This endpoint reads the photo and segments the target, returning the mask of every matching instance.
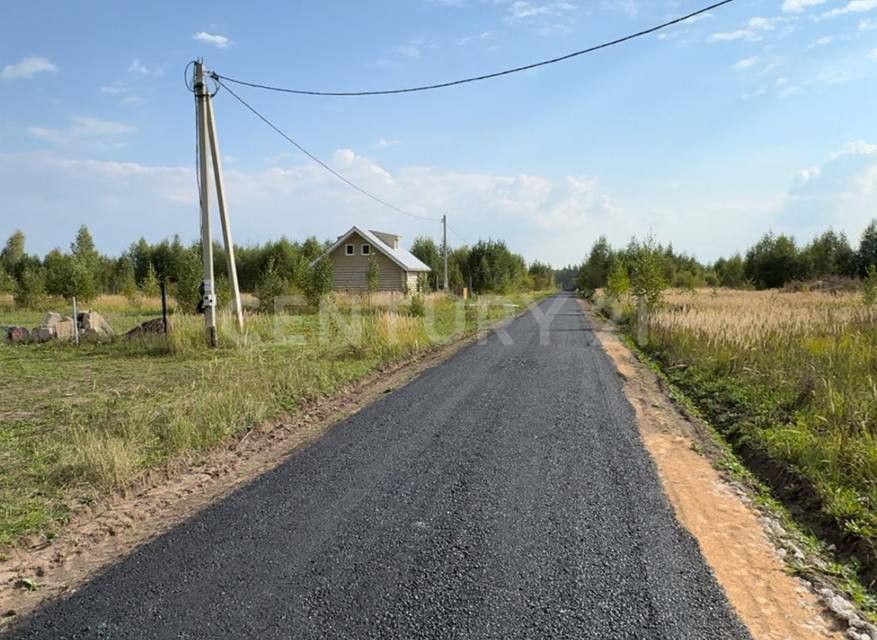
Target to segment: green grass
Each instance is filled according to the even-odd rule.
[[[877,572],[877,355],[877,324],[874,309],[863,305],[860,295],[832,296],[824,293],[722,292],[693,294],[671,293],[665,305],[649,319],[648,344],[641,347],[660,364],[669,379],[695,401],[706,417],[740,449],[749,446],[796,475],[814,490],[819,504],[806,504],[825,533],[827,527],[838,533],[832,538],[855,542],[854,556],[862,562],[863,575],[872,576]],[[630,317],[629,308],[620,315]]]
[[[4,399],[0,415],[0,545],[9,545],[25,534],[53,532],[78,503],[91,502],[132,483],[141,474],[180,456],[198,454],[251,427],[297,411],[304,403],[333,393],[389,363],[475,330],[478,326],[515,313],[540,294],[512,296],[518,307],[505,306],[486,297],[469,303],[461,313],[462,324],[454,322],[460,312],[453,302],[439,297],[434,302],[434,331],[428,330],[427,319],[407,314],[407,307],[366,306],[357,329],[350,330],[351,307],[345,299],[333,307],[330,320],[316,314],[248,316],[246,333],[239,335],[228,316],[220,319],[220,349],[205,348],[202,317],[174,315],[172,336],[94,345],[50,344],[0,346],[0,378]],[[156,314],[158,310],[116,308],[105,315],[113,326],[121,332]],[[0,325],[21,324],[34,327],[43,318],[41,312],[11,311],[0,315]]]
[[[866,614],[871,623],[877,623],[877,596],[872,589],[864,585],[858,576],[859,566],[854,562],[832,560],[833,554],[827,544],[803,528],[792,516],[787,508],[772,496],[771,489],[755,476],[734,452],[731,446],[703,413],[696,402],[672,380],[658,362],[639,346],[631,336],[622,334],[622,339],[631,351],[660,378],[672,399],[687,412],[698,419],[705,428],[700,435],[709,441],[708,449],[714,466],[743,487],[753,496],[756,507],[779,522],[791,540],[809,555],[815,555],[828,561],[816,566],[799,560],[789,553],[785,558],[791,572],[807,580],[814,581],[819,584],[827,580],[835,589],[839,589]],[[692,449],[704,455],[703,447],[700,442],[692,442]]]

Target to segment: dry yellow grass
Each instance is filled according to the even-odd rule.
[[[819,292],[799,292],[716,290],[701,289],[694,292],[671,291],[664,298],[665,305],[653,314],[649,321],[653,328],[662,331],[682,331],[700,335],[703,339],[719,344],[732,344],[741,349],[748,350],[760,348],[778,332],[787,336],[826,335],[841,335],[852,325],[874,323],[877,319],[877,307],[865,307],[861,295],[849,293],[835,295]]]
[[[790,466],[811,483],[821,498],[823,511],[843,532],[865,538],[877,561],[877,348],[877,308],[865,306],[861,296],[850,293],[702,290],[693,292],[671,291],[666,294],[661,308],[649,315],[647,349],[660,361],[671,378],[696,397],[722,430],[760,449],[772,458]]]

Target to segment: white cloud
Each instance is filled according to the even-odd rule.
[[[467,36],[460,39],[457,42],[458,45],[463,46],[475,41],[487,42],[493,40],[495,37],[495,31],[485,31],[475,36]]]
[[[789,13],[801,13],[810,7],[823,4],[826,0],[784,0],[782,7],[782,11]]]
[[[550,2],[542,3],[532,2],[528,0],[515,0],[508,8],[508,16],[510,20],[519,21],[533,18],[541,16],[555,16],[575,10],[576,6],[568,2]]]
[[[192,39],[209,44],[221,49],[227,48],[233,43],[228,37],[217,34],[213,34],[202,31],[194,34]]]
[[[753,41],[760,40],[765,32],[774,30],[776,25],[782,18],[775,18],[753,17],[747,23],[745,27],[733,31],[712,33],[707,40],[712,41],[725,41],[744,40]]]
[[[57,67],[46,58],[42,57],[27,57],[14,64],[6,65],[0,72],[0,76],[3,80],[24,79],[30,79],[39,73],[52,72],[57,72]]]
[[[877,144],[872,144],[860,139],[855,141],[848,142],[838,150],[832,153],[829,157],[832,161],[845,156],[860,156],[877,155]]]
[[[409,41],[396,47],[396,53],[405,58],[412,59],[412,60],[421,58],[421,48],[423,45],[423,41],[419,40],[409,40]]]
[[[129,73],[142,76],[159,76],[163,75],[163,70],[159,67],[150,67],[142,63],[139,58],[134,58],[126,71]]]
[[[470,239],[500,237],[526,257],[565,263],[580,260],[594,232],[607,233],[620,244],[636,231],[637,220],[626,218],[595,177],[576,175],[554,178],[536,175],[446,171],[428,167],[407,167],[391,171],[349,149],[340,149],[332,156],[332,165],[350,179],[385,200],[414,213],[433,216],[448,210],[453,227]],[[198,226],[193,169],[189,167],[155,167],[137,163],[63,159],[54,154],[0,154],[0,210],[28,210],[24,232],[36,241],[31,250],[43,252],[70,241],[79,223],[88,222],[103,250],[119,252],[140,234],[154,240],[177,232],[185,239],[197,238]],[[408,243],[418,235],[438,235],[440,226],[409,219],[375,204],[312,163],[297,159],[256,172],[226,167],[226,186],[235,237],[243,244],[286,235],[301,238],[312,235],[322,238],[333,237],[354,223],[400,232]],[[118,225],[118,215],[124,209],[126,225]],[[290,216],[290,211],[308,212],[307,216]]]
[[[109,84],[101,86],[100,89],[101,93],[112,95],[122,95],[132,92],[131,88],[123,83],[118,81],[115,81]]]
[[[824,36],[817,39],[808,45],[808,48],[813,48],[830,44],[834,41],[834,36]]]
[[[830,154],[825,162],[802,170],[797,174],[780,213],[778,221],[801,238],[809,237],[830,226],[847,232],[851,239],[857,238],[877,207],[877,145],[863,140],[849,142]]]
[[[837,8],[822,14],[825,17],[831,17],[851,13],[858,13],[870,11],[877,8],[877,0],[852,0],[843,7]]]
[[[792,179],[787,191],[743,201],[718,193],[694,199],[683,189],[680,197],[664,201],[652,194],[635,195],[636,187],[626,190],[623,204],[613,197],[595,175],[558,176],[448,171],[419,165],[390,170],[348,148],[335,151],[331,164],[350,179],[385,200],[414,213],[431,216],[448,210],[452,226],[470,239],[500,237],[528,259],[548,260],[556,266],[580,261],[597,235],[605,234],[614,245],[623,245],[632,236],[653,228],[659,240],[709,259],[744,248],[769,226],[803,238],[830,225],[855,237],[877,209],[877,144],[857,139],[842,146],[822,163],[803,170]],[[178,232],[186,240],[198,238],[198,223],[193,168],[65,158],[56,153],[0,154],[0,210],[28,211],[28,216],[15,220],[32,240],[30,250],[42,253],[70,241],[80,223],[88,222],[102,250],[119,252],[140,234],[153,241]],[[406,246],[418,235],[438,236],[440,226],[406,218],[372,202],[315,165],[296,156],[277,159],[277,164],[262,170],[226,169],[226,186],[235,237],[244,244],[281,236],[331,238],[354,223],[402,233]],[[125,211],[126,225],[118,225],[120,211]],[[0,238],[5,233],[0,220]],[[290,211],[308,214],[291,216]]]
[[[536,2],[529,0],[516,0],[507,6],[507,12],[504,20],[507,24],[516,25],[524,25],[535,30],[539,35],[550,36],[569,32],[572,28],[578,7],[574,4],[564,1]]]
[[[72,117],[67,128],[50,128],[35,126],[28,127],[27,132],[35,138],[55,144],[64,145],[79,143],[84,143],[90,146],[111,147],[121,146],[117,139],[137,130],[133,127],[123,123],[90,117]]]
[[[755,65],[758,61],[758,57],[756,56],[746,58],[742,59],[733,65],[732,68],[737,71],[741,71],[750,68]]]
[[[714,13],[702,13],[687,19],[684,23],[689,25],[707,19],[714,17]]]
[[[139,59],[135,58],[131,63],[128,68],[128,73],[134,73],[142,75],[148,75],[150,70],[142,64]]]
[[[386,148],[390,147],[397,146],[402,142],[397,139],[390,139],[382,138],[377,141],[378,142],[374,145],[379,148]]]
[[[640,8],[637,0],[613,0],[610,5],[618,8],[624,12],[629,17],[635,17],[639,14]]]
[[[146,101],[139,95],[135,91],[132,87],[121,81],[115,81],[107,85],[100,86],[100,93],[118,98],[121,104],[126,105],[134,105],[141,104]]]
[[[877,21],[870,19],[864,19],[859,21],[858,26],[858,31],[868,31],[872,30],[877,29]]]

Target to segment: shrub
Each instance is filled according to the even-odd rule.
[[[646,303],[649,308],[654,308],[659,304],[664,291],[668,287],[668,283],[664,276],[664,257],[661,249],[650,235],[642,244],[633,239],[628,249],[628,258],[630,262],[630,281],[631,291],[638,300]]]
[[[160,295],[160,285],[155,267],[151,262],[148,266],[146,275],[141,285],[141,290],[147,297],[156,297]]]
[[[269,257],[267,266],[261,276],[256,290],[256,294],[260,301],[262,310],[267,311],[273,311],[275,300],[285,294],[288,288],[288,284],[275,267],[275,262],[273,257]]]
[[[29,308],[30,307],[39,307],[44,301],[46,296],[45,275],[42,269],[36,269],[26,268],[22,273],[16,284],[14,295],[14,300],[19,307]]]
[[[630,292],[631,287],[631,283],[626,264],[622,260],[617,260],[612,270],[608,275],[606,287],[608,295],[613,299],[617,300]]]
[[[368,259],[367,272],[367,290],[369,294],[374,293],[379,290],[380,282],[380,267],[375,255],[370,255]]]
[[[421,295],[414,295],[411,299],[409,310],[411,315],[417,317],[424,317],[426,312],[424,300]]]
[[[307,277],[305,284],[305,294],[310,304],[314,306],[318,306],[323,297],[332,290],[333,280],[333,265],[331,260],[327,259],[320,259],[308,267]]]

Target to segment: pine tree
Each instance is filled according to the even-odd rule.
[[[160,285],[155,268],[151,263],[150,263],[147,269],[146,275],[140,287],[144,295],[148,297],[156,297],[160,296]]]

